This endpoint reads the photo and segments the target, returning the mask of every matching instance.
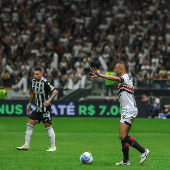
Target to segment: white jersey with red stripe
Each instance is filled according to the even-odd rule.
[[[128,110],[129,112],[138,111],[137,106],[136,108],[136,103],[134,98],[134,94],[133,83],[131,79],[128,75],[129,74],[123,74],[125,75],[118,77],[122,80],[121,81],[118,87],[118,91],[120,106],[122,110],[122,112]]]

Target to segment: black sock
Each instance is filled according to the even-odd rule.
[[[129,145],[123,141],[121,141],[122,145],[122,151],[124,156],[123,161],[124,163],[129,161]]]
[[[125,142],[129,144],[131,146],[135,148],[140,152],[143,153],[145,152],[145,148],[144,148],[138,144],[134,138],[130,136],[126,135],[124,141]]]

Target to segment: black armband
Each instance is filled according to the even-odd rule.
[[[121,83],[123,83],[124,82],[124,78],[123,77],[119,77],[121,80],[120,84]]]

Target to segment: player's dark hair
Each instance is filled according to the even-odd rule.
[[[37,67],[33,69],[35,70],[33,71],[38,71],[43,72],[43,71],[41,67]]]
[[[119,63],[123,65],[125,67],[126,73],[128,71],[128,67],[126,62],[124,61],[120,61]]]

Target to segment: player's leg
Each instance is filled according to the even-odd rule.
[[[44,123],[45,128],[47,131],[48,132],[51,145],[51,147],[46,151],[56,151],[55,140],[55,133],[52,127],[52,124],[50,123]]]
[[[33,127],[36,125],[37,121],[32,119],[29,119],[27,125],[27,127],[25,135],[25,145],[29,146],[31,138],[33,131]]]
[[[123,142],[127,143],[131,146],[138,150],[141,154],[141,159],[140,163],[143,163],[146,159],[146,158],[150,152],[149,150],[142,147],[133,137],[128,135],[128,134],[130,130],[130,121],[128,122],[129,121],[125,121],[125,123],[120,123],[120,128],[119,137]],[[128,132],[127,134],[125,133]]]
[[[17,147],[18,150],[29,150],[29,146],[31,137],[33,132],[33,128],[37,122],[34,120],[29,119],[27,125],[25,136],[25,144],[20,147]]]
[[[125,141],[121,140],[122,146],[122,150],[124,157],[123,162],[128,162],[129,160],[129,146]],[[129,133],[131,126],[127,126],[127,125],[124,127],[125,124],[124,124],[120,122],[119,133],[119,139],[121,136],[125,136]]]
[[[129,145],[123,140],[122,140],[124,137],[125,136],[129,133],[131,126],[129,126],[125,124],[120,122],[119,129],[119,138],[121,139],[122,147],[123,157],[124,155],[123,161],[122,161],[118,163],[115,164],[117,165],[130,165],[129,156]]]
[[[33,127],[37,124],[35,123],[39,122],[38,113],[34,110],[30,116],[28,120],[27,126],[25,134],[25,144],[20,147],[17,147],[18,150],[29,150],[29,146],[31,138],[33,131]]]
[[[145,151],[145,149],[137,143],[137,142],[133,137],[128,135],[128,134],[130,130],[130,125],[128,125],[124,123],[120,123],[120,127],[119,138],[123,141],[127,143],[131,146],[137,149],[139,152],[144,153]]]
[[[47,131],[48,132],[51,145],[51,147],[46,151],[56,151],[55,140],[55,133],[52,126],[52,115],[49,109],[47,112],[43,114],[42,120],[44,124],[45,128]]]
[[[122,145],[122,150],[124,158],[123,157],[123,162],[128,162],[129,160],[129,145],[123,141],[121,141]]]

